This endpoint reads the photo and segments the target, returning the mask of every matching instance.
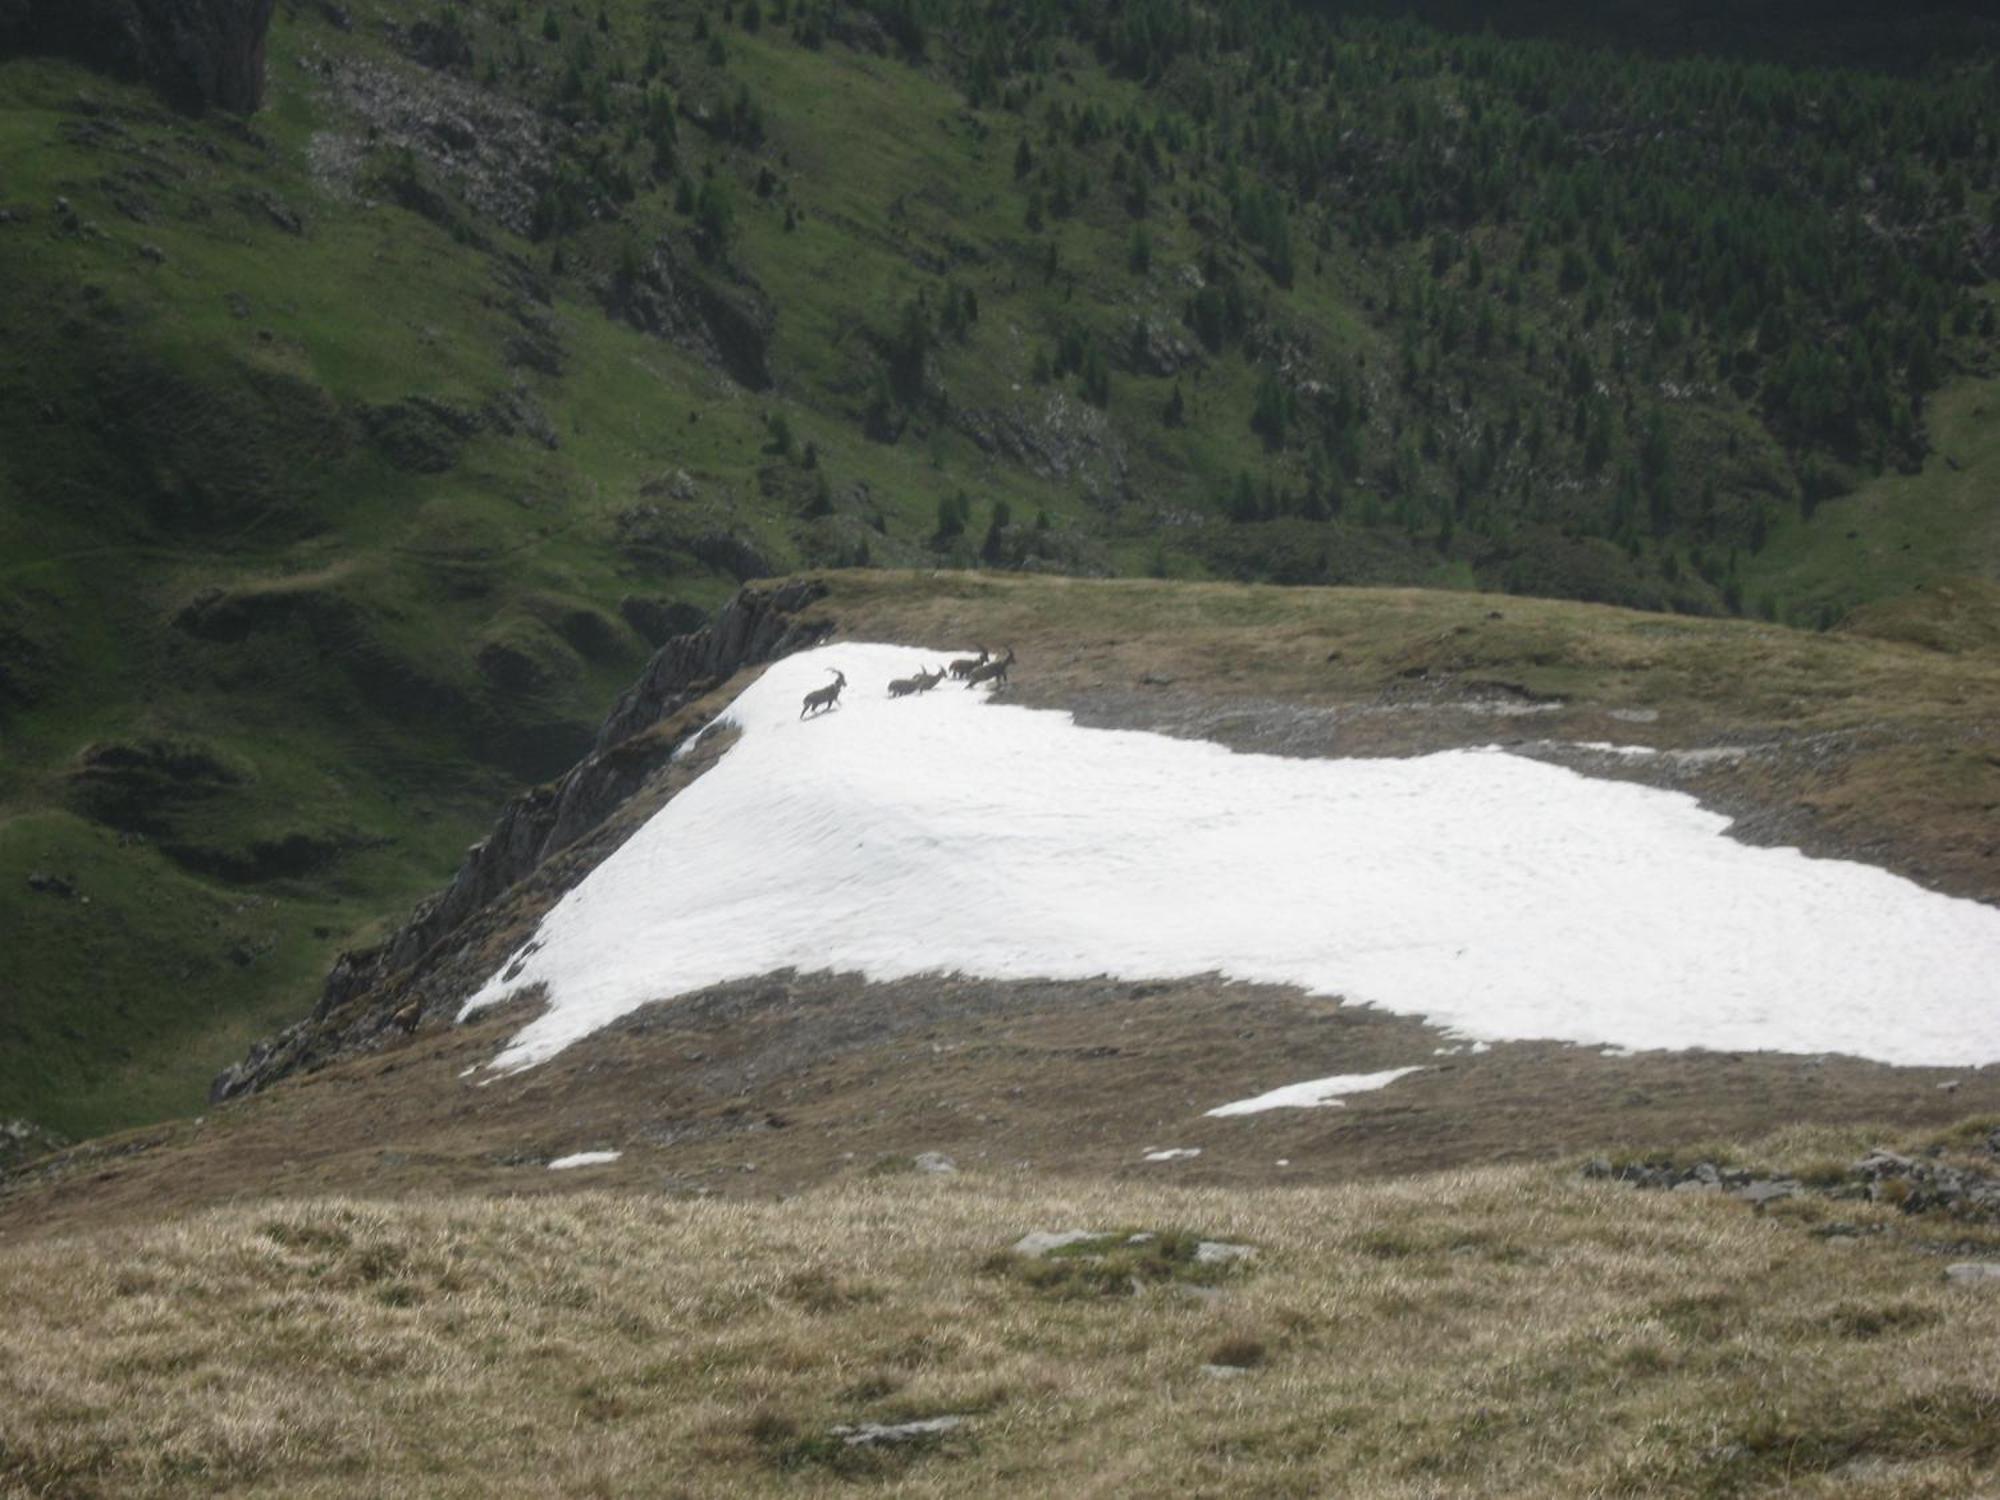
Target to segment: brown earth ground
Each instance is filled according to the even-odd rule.
[[[190,1207],[337,1193],[389,1198],[437,1192],[508,1195],[598,1190],[772,1198],[825,1182],[909,1169],[917,1154],[940,1151],[968,1169],[1221,1187],[1333,1183],[1493,1162],[1560,1162],[1603,1150],[1620,1157],[1740,1141],[1792,1123],[1877,1124],[1885,1136],[2000,1111],[2000,1070],[1901,1069],[1847,1058],[1693,1052],[1621,1056],[1541,1041],[1437,1055],[1455,1043],[1419,1021],[1283,989],[1214,980],[1003,984],[942,976],[874,986],[849,975],[774,975],[638,1012],[535,1069],[490,1081],[476,1071],[526,1018],[528,1004],[321,1071],[202,1118],[78,1147],[7,1183],[0,1201],[0,1242],[151,1220]],[[1205,1110],[1300,1079],[1412,1066],[1425,1070],[1338,1106],[1214,1119]],[[550,1172],[549,1160],[592,1149],[622,1152],[614,1164]],[[1144,1151],[1199,1148],[1198,1156],[1148,1163]]]
[[[851,977],[785,975],[741,982],[638,1014],[530,1072],[490,1083],[459,1075],[491,1057],[525,1010],[434,1028],[189,1121],[87,1144],[0,1182],[0,1232],[9,1241],[262,1196],[548,1193],[589,1187],[770,1197],[830,1179],[894,1169],[930,1150],[985,1168],[1224,1185],[1337,1180],[1757,1136],[1799,1121],[1929,1127],[2000,1106],[2000,1070],[1895,1069],[1849,1059],[1703,1053],[1620,1056],[1537,1042],[1439,1056],[1453,1042],[1416,1020],[1288,991],[1207,980],[1004,985],[947,976],[874,987]],[[1671,785],[1737,817],[1736,836],[1877,862],[1953,895],[2000,899],[2000,661],[1977,589],[1829,636],[1514,598],[1404,591],[1305,590],[937,575],[832,574],[823,604],[838,638],[1016,649],[1012,701],[1073,711],[1086,724],[1155,729],[1269,753],[1391,755],[1494,742],[1596,773]],[[547,906],[703,765],[695,755],[471,924],[452,963],[474,984],[519,946]],[[1205,1109],[1304,1078],[1415,1065],[1427,1070],[1336,1108],[1207,1120]],[[625,1153],[615,1165],[550,1174],[549,1158],[600,1147]],[[741,688],[728,683],[669,728],[683,734]],[[1579,747],[1600,740],[1660,751],[1638,759]],[[1144,1148],[1201,1148],[1200,1156],[1147,1164]]]

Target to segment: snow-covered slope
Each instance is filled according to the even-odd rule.
[[[1497,751],[1459,751],[1410,760],[1303,760],[1236,754],[1213,744],[1078,727],[1065,714],[1009,706],[950,682],[925,696],[890,700],[886,683],[946,654],[890,645],[842,644],[778,661],[731,709],[742,736],[723,758],[563,899],[520,955],[466,1003],[467,1014],[532,983],[546,984],[550,1005],[496,1059],[500,1069],[531,1065],[643,1004],[776,969],[856,971],[878,980],[949,970],[1000,978],[1167,977],[1209,973],[1303,987],[1426,1017],[1480,1039],[1546,1038],[1634,1047],[1844,1052],[1896,1063],[1966,1065],[2000,1060],[2000,910],[1940,896],[1875,868],[1742,845],[1723,836],[1727,821],[1682,795],[1595,779]],[[801,698],[837,668],[850,680],[839,709],[801,721]]]

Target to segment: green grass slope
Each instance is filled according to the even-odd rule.
[[[1996,81],[1990,59],[1954,57],[1917,79],[1633,57],[1263,6],[981,10],[957,4],[357,4],[281,6],[269,38],[267,106],[251,119],[177,116],[146,91],[41,58],[0,59],[0,766],[0,1113],[87,1132],[187,1108],[245,1035],[304,1008],[310,975],[445,876],[502,795],[566,767],[649,649],[751,576],[803,566],[967,564],[1192,578],[1478,587],[1817,624],[1940,575],[2000,568],[1991,510]]]

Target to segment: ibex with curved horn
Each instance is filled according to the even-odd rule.
[[[970,673],[989,661],[989,654],[983,646],[979,648],[979,655],[975,658],[962,658],[951,662],[948,667],[949,675],[955,679],[966,679]]]
[[[920,671],[915,680],[917,693],[927,693],[945,679],[947,672],[943,667],[928,671]]]
[[[827,686],[805,694],[800,717],[836,707],[841,692],[845,685],[845,676],[836,669],[827,669],[832,672],[835,680]]]
[[[976,666],[966,674],[966,686],[969,688],[981,682],[1004,683],[1008,670],[1015,658],[1014,650],[1010,645],[1004,658],[990,661]]]

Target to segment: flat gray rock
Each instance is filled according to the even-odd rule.
[[[914,1167],[921,1172],[931,1174],[951,1174],[957,1171],[955,1163],[950,1157],[942,1153],[933,1151],[919,1154],[914,1158]]]
[[[1198,1243],[1195,1255],[1195,1263],[1204,1265],[1223,1264],[1254,1257],[1255,1251],[1252,1246],[1223,1242],[1202,1241]]]
[[[1099,1238],[1101,1232],[1075,1230],[1071,1231],[1036,1231],[1025,1235],[1011,1247],[1013,1253],[1026,1257],[1038,1258],[1070,1245]]]
[[[1955,1283],[1967,1285],[1984,1285],[2000,1288],[2000,1262],[1970,1262],[1948,1265],[1945,1273],[1948,1280]]]

